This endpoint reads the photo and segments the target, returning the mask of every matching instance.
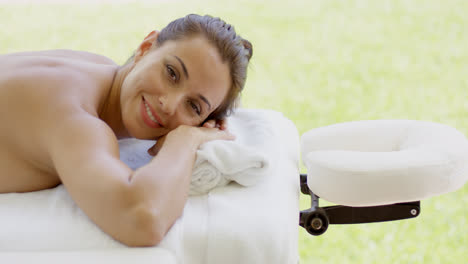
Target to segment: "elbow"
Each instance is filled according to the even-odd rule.
[[[150,247],[157,246],[164,238],[168,228],[166,228],[163,220],[160,214],[148,209],[140,208],[135,210],[134,215],[134,226],[132,234],[130,234],[130,238],[126,241],[122,241],[125,245],[132,247]]]
[[[151,247],[156,246],[162,241],[164,237],[166,232],[162,232],[159,228],[152,226],[147,226],[149,227],[144,227],[142,231],[145,232],[142,236],[141,243],[136,246],[141,247]]]

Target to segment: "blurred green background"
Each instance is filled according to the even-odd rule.
[[[42,3],[34,1],[18,4],[5,0],[0,0],[0,53],[60,48],[84,50],[105,55],[122,64],[126,60],[144,37],[153,29],[160,29],[172,20],[190,13],[209,14],[221,17],[234,25],[238,32],[253,43],[254,53],[249,71],[249,78],[243,94],[243,107],[279,110],[294,122],[301,134],[312,128],[352,120],[375,119],[414,119],[441,122],[455,127],[467,135],[468,128],[468,1],[456,0],[405,1],[399,0],[374,1],[370,0],[339,1],[335,0],[242,1],[170,1],[166,0],[133,2],[123,1],[87,1],[83,5],[71,0],[63,0],[61,4]],[[299,250],[302,263],[468,263],[468,185],[455,192],[422,201],[422,214],[416,219],[377,224],[333,226],[321,237],[312,237],[300,229]],[[303,196],[300,205],[305,208],[309,201]]]

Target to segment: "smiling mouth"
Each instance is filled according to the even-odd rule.
[[[158,121],[159,119],[154,116],[152,111],[150,107],[146,101],[144,97],[142,97],[144,106],[147,114],[150,120],[156,124],[161,127],[163,127],[163,124],[159,121]]]

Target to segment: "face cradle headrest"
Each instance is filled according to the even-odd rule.
[[[408,120],[373,120],[342,123],[310,130],[302,136],[301,141],[302,159],[307,169],[309,188],[316,194],[327,201],[350,206],[368,206],[420,200],[432,196],[456,190],[464,185],[468,177],[468,142],[463,134],[451,127],[437,123]]]

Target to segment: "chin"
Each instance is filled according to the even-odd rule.
[[[127,130],[129,137],[130,137],[143,140],[153,139],[155,138],[154,134],[152,135],[151,135],[144,131],[143,132],[141,128],[139,129],[129,129]]]
[[[126,125],[128,136],[134,138],[142,140],[156,140],[161,137],[167,134],[168,133],[158,133],[149,129],[143,129],[140,127],[133,127],[129,126],[128,128]]]
[[[150,138],[148,134],[139,126],[135,123],[137,122],[128,122],[127,120],[123,120],[123,124],[126,132],[127,137],[129,137],[139,139],[148,139]]]

